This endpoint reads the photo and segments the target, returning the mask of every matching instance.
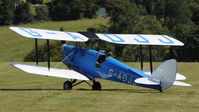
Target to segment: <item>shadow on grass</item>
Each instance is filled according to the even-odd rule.
[[[135,93],[161,93],[159,91],[155,90],[148,90],[144,89],[146,90],[142,89],[103,89],[100,91],[107,91],[118,92],[122,92]],[[78,89],[76,90],[83,91],[98,91],[98,90],[84,89]]]
[[[136,93],[160,93],[160,92],[155,90],[151,90],[137,89],[103,89],[100,91],[99,92],[107,91],[108,93],[108,91],[111,92],[121,92]],[[67,90],[59,89],[0,89],[0,91],[65,91]],[[73,91],[97,91],[99,90],[85,89],[73,89]]]

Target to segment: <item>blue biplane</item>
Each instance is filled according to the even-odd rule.
[[[18,27],[11,27],[9,28],[22,36],[35,39],[36,61],[36,65],[28,65],[24,64],[12,63],[12,65],[28,73],[42,75],[46,76],[50,76],[71,79],[63,84],[63,90],[71,90],[75,86],[83,82],[85,82],[92,87],[93,90],[101,90],[101,84],[95,80],[98,78],[127,84],[149,88],[161,91],[165,90],[173,85],[184,86],[191,86],[191,85],[177,80],[184,80],[187,78],[177,72],[177,62],[174,58],[166,61],[159,66],[153,71],[152,65],[151,46],[154,45],[180,46],[184,45],[183,43],[173,38],[166,35],[155,35],[133,34],[97,34],[89,32],[81,32],[77,33],[71,32],[65,32],[39,29]],[[76,42],[86,42],[93,39],[117,44],[126,44],[147,45],[149,46],[150,60],[150,71],[143,71],[143,60],[141,57],[141,70],[136,69],[128,66],[106,54],[105,52],[93,50],[94,49],[83,48],[75,46],[67,45],[64,42],[62,46],[63,52],[63,58],[62,62],[70,68],[70,70],[65,69],[51,68],[50,65],[49,40],[71,41]],[[48,67],[38,66],[38,50],[37,39],[47,39],[48,61]],[[93,83],[91,84],[87,82],[89,79]],[[141,54],[142,56],[142,49]]]

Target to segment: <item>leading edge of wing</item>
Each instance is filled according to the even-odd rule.
[[[21,64],[16,63],[12,63],[11,65],[25,72],[33,74],[41,75],[45,76],[49,76],[61,78],[75,79],[80,80],[90,80],[87,77],[75,71],[71,70],[60,69],[54,68],[50,68],[50,70],[48,70],[48,67],[37,66],[33,65]]]
[[[88,41],[88,38],[85,36],[79,33],[69,32],[56,31],[50,30],[37,29],[33,28],[16,27],[15,27],[9,27],[9,29],[19,34],[20,35],[21,35],[28,38],[46,39],[53,40],[71,41],[78,42],[84,42]]]
[[[160,45],[177,46],[183,46],[184,44],[178,40],[173,38],[166,35],[152,35],[148,34],[150,35],[144,34],[96,34],[100,39],[111,43],[122,44],[127,44],[144,45]]]

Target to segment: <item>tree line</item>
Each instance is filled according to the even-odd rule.
[[[52,0],[51,2],[45,3],[41,0],[26,0],[26,2],[22,1],[16,4],[16,0],[0,0],[0,25],[22,24],[29,23],[30,23],[34,21],[47,21],[49,20],[56,21],[71,20],[83,18],[92,18],[96,15],[95,14],[99,7],[96,2],[95,0]]]
[[[163,34],[168,35],[177,39],[183,42],[186,45],[182,47],[156,46],[152,47],[153,51],[153,55],[154,61],[162,61],[166,59],[175,58],[179,61],[199,61],[199,21],[199,0],[53,0],[45,5],[41,7],[32,7],[31,3],[28,2],[22,3],[15,7],[13,7],[13,2],[5,0],[0,0],[0,25],[16,24],[25,23],[31,22],[35,20],[40,21],[45,21],[50,20],[55,21],[72,20],[82,18],[92,18],[97,17],[95,13],[98,9],[102,7],[106,9],[107,17],[109,20],[108,24],[104,25],[97,25],[87,29],[91,32],[102,33],[121,33],[144,34]],[[94,49],[102,48],[108,51],[112,51],[112,55],[118,59],[122,61],[139,61],[140,58],[139,53],[139,46],[131,45],[118,45],[95,41],[93,41],[93,46],[90,47]],[[59,42],[54,42],[52,50],[52,61],[59,61],[61,60],[61,50]],[[148,46],[143,46],[143,50],[144,56],[145,61],[149,61]],[[23,60],[28,61],[34,61],[34,50]],[[45,55],[41,55],[40,61],[44,61],[46,57]],[[43,48],[40,52],[45,52],[45,46],[41,46],[41,50]],[[84,47],[87,45],[82,43],[80,46]],[[60,53],[53,53],[55,52],[60,52]],[[55,56],[54,54],[60,54]]]

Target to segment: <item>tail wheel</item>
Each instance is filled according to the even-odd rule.
[[[66,90],[71,90],[72,88],[72,82],[68,81],[66,81],[63,86],[63,89]]]
[[[98,82],[93,82],[92,90],[101,90],[101,84]]]

